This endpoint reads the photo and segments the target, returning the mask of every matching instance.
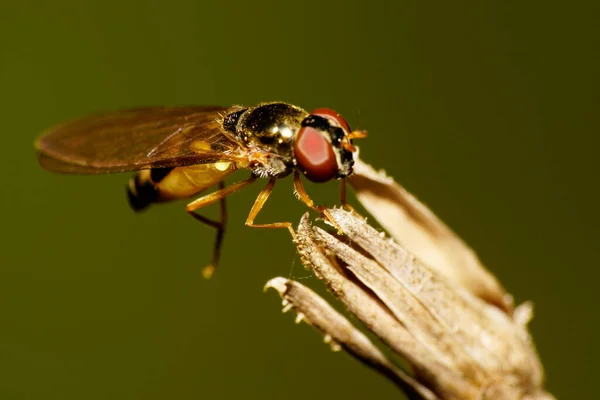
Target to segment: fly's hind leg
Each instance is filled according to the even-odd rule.
[[[216,236],[214,246],[213,248],[212,263],[205,267],[202,271],[203,276],[208,279],[212,276],[219,261],[221,248],[226,226],[227,215],[226,204],[226,197],[224,196],[220,198],[220,217],[219,222],[198,214],[194,211],[187,210],[190,215],[197,220],[210,226],[216,229]],[[219,184],[219,191],[222,191],[225,187],[224,183],[222,180]]]
[[[227,217],[226,206],[226,196],[239,190],[255,181],[256,177],[252,176],[250,179],[236,183],[226,188],[222,180],[219,184],[219,190],[195,200],[187,205],[186,210],[193,218],[213,227],[217,230],[213,252],[212,263],[204,268],[202,272],[205,278],[210,278],[213,274],[220,259],[220,252],[225,231]],[[220,220],[216,221],[196,213],[195,210],[215,202],[220,200]]]
[[[245,223],[246,226],[256,228],[287,228],[295,241],[296,236],[292,226],[292,222],[277,222],[265,224],[254,224],[254,220],[268,199],[276,183],[276,179],[271,179],[262,191],[260,192],[251,209],[248,217]]]

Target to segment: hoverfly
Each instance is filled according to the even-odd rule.
[[[90,116],[74,120],[52,128],[36,141],[40,164],[46,169],[57,172],[79,174],[99,174],[130,171],[138,171],[128,184],[127,191],[130,205],[136,211],[142,211],[151,204],[191,197],[212,186],[218,185],[219,189],[189,203],[185,210],[196,219],[215,228],[217,232],[211,265],[204,270],[210,275],[218,263],[226,219],[225,197],[253,183],[259,178],[267,179],[268,183],[258,196],[250,212],[245,225],[257,228],[288,228],[294,236],[291,222],[255,224],[254,220],[268,198],[277,180],[293,173],[295,189],[301,201],[333,222],[325,207],[315,205],[305,191],[300,178],[300,173],[313,182],[325,182],[335,179],[341,179],[341,202],[345,204],[345,178],[352,173],[355,150],[351,139],[366,137],[365,131],[352,131],[346,121],[335,111],[325,108],[319,108],[310,113],[296,106],[281,102],[272,102],[250,107],[239,106],[227,107],[194,106],[190,107],[159,107],[125,110]],[[198,209],[218,201],[221,206],[220,220],[213,220],[196,213]],[[249,178],[226,187],[223,182],[224,178],[238,169],[248,169],[252,173]]]

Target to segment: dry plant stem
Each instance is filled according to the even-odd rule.
[[[357,329],[342,315],[335,310],[323,299],[311,290],[298,282],[280,277],[269,280],[265,288],[275,288],[283,299],[284,313],[291,307],[297,312],[296,322],[304,321],[313,326],[324,334],[324,341],[330,344],[334,351],[343,349],[362,362],[386,376],[406,393],[409,399],[420,400],[420,399],[433,400],[438,399],[433,393],[390,362],[380,350],[361,332]]]

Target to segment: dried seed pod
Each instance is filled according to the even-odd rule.
[[[339,209],[329,209],[330,214],[346,235],[339,236],[312,225],[307,216],[303,217],[296,234],[296,245],[304,264],[316,274],[346,307],[353,314],[387,346],[405,359],[411,367],[411,376],[402,373],[345,319],[310,290],[293,281],[277,278],[268,285],[277,289],[287,303],[303,316],[304,320],[318,328],[332,340],[366,364],[380,371],[410,393],[411,398],[450,400],[517,399],[554,399],[543,388],[543,370],[526,327],[532,311],[529,303],[517,308],[513,316],[484,301],[447,276],[423,263],[402,246],[384,237],[362,219],[349,212]]]

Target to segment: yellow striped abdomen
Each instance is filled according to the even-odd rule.
[[[128,194],[131,207],[137,211],[142,210],[152,203],[188,198],[208,188],[217,184],[227,176],[236,170],[235,163],[224,161],[215,163],[194,165],[174,168],[170,170],[141,170],[129,181]]]

